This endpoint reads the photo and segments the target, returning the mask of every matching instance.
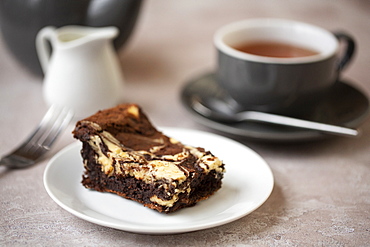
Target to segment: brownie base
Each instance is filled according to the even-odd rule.
[[[83,142],[83,147],[81,153],[83,159],[85,163],[85,173],[82,179],[82,184],[87,188],[102,192],[108,192],[116,194],[127,199],[133,200],[138,202],[149,208],[156,210],[160,212],[168,213],[176,211],[182,208],[193,206],[198,202],[209,197],[221,188],[221,183],[222,175],[218,173],[218,178],[213,170],[207,174],[203,173],[195,173],[197,177],[193,178],[190,186],[192,190],[190,194],[184,193],[179,194],[179,200],[170,207],[160,205],[151,201],[150,198],[155,195],[164,200],[169,199],[167,193],[175,189],[170,187],[169,190],[165,190],[160,185],[164,183],[164,181],[159,181],[152,184],[145,183],[144,181],[136,179],[134,177],[119,175],[107,176],[101,169],[101,165],[96,162],[95,156],[96,156],[95,152],[88,143]]]

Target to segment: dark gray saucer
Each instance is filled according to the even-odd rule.
[[[187,83],[181,92],[181,100],[185,107],[195,118],[198,122],[213,129],[232,135],[265,141],[300,141],[321,139],[330,136],[316,131],[307,130],[260,123],[252,122],[246,122],[227,124],[214,121],[204,117],[196,112],[192,107],[191,98],[196,97],[203,98],[218,97],[217,93],[219,89],[213,73],[209,73],[201,76]],[[303,119],[336,125],[344,126],[353,128],[357,128],[366,118],[370,112],[369,107],[370,106],[369,99],[360,91],[347,83],[343,81],[339,81],[328,94],[321,103],[314,107],[310,112],[303,116],[295,116]]]

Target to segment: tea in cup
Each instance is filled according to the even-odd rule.
[[[339,74],[351,59],[355,48],[355,42],[349,35],[342,33],[332,33],[319,27],[304,23],[290,20],[264,18],[241,21],[224,26],[215,33],[214,42],[218,52],[218,62],[217,77],[218,83],[244,110],[256,110],[277,113],[294,114],[319,101],[332,86],[337,82]],[[344,43],[345,51],[340,50],[340,43]]]

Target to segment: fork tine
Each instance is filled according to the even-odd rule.
[[[51,106],[41,121],[39,125],[33,133],[15,150],[11,153],[5,156],[0,159],[0,165],[4,165],[10,168],[24,168],[34,164],[43,154],[49,150],[57,138],[58,135],[62,132],[72,119],[73,115],[72,111],[65,108],[60,108],[55,106]]]
[[[73,113],[72,111],[65,108],[63,108],[59,117],[55,123],[54,124],[51,130],[42,143],[39,143],[39,145],[43,147],[48,150],[49,150],[57,138],[61,131],[65,129],[65,128],[73,118]]]
[[[31,147],[30,145],[40,138],[43,134],[44,134],[45,130],[55,116],[56,106],[52,105],[44,116],[36,129],[21,145],[15,152],[19,152],[26,151]]]
[[[30,136],[24,144],[19,147],[14,153],[24,156],[31,159],[36,159],[48,150],[54,142],[60,133],[69,123],[73,116],[72,112],[68,110],[63,108],[59,108],[53,105],[46,114],[42,120],[37,128],[35,133]]]

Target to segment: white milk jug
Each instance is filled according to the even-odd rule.
[[[102,109],[114,106],[122,101],[123,87],[123,78],[117,55],[113,47],[112,41],[118,34],[118,29],[114,27],[95,28],[91,27],[75,26],[65,26],[58,29],[54,27],[46,27],[40,30],[36,38],[36,46],[40,62],[45,75],[43,89],[43,95],[48,106],[53,104],[72,109],[77,117],[86,117]]]

